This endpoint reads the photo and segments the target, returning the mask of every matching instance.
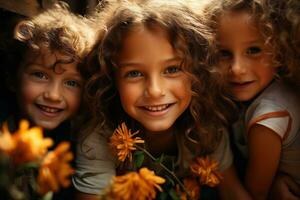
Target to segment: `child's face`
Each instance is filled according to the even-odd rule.
[[[247,101],[252,99],[266,87],[273,79],[276,72],[276,68],[272,66],[271,48],[264,43],[266,42],[259,32],[250,16],[247,12],[228,12],[221,16],[218,29],[220,50],[220,64],[222,71],[226,76],[228,80],[230,89],[235,99],[239,101]]]
[[[31,120],[34,124],[49,130],[56,128],[61,123],[73,115],[78,110],[80,103],[83,80],[76,68],[78,62],[74,62],[67,64],[62,64],[71,59],[57,52],[52,53],[43,51],[39,54],[29,53],[25,63],[26,63],[24,67],[22,67],[19,74],[20,80],[18,95],[18,100],[23,114]],[[62,62],[55,65],[55,72],[51,66],[58,62]]]
[[[142,124],[147,131],[157,133],[169,130],[177,119],[186,109],[189,105],[191,100],[191,82],[188,77],[181,69],[180,65],[182,60],[176,54],[168,40],[167,33],[157,26],[156,29],[150,31],[145,28],[139,29],[128,34],[123,41],[123,47],[117,61],[119,67],[116,74],[116,78],[117,86],[123,108],[127,114]]]

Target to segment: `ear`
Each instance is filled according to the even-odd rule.
[[[29,21],[20,21],[16,26],[14,30],[14,38],[22,42],[25,42],[29,40],[33,37],[33,31],[34,27],[35,27],[33,23]]]

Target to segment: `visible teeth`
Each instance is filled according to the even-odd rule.
[[[146,109],[151,111],[158,112],[156,111],[161,111],[167,108],[169,104],[164,104],[166,105],[152,106],[145,106]]]
[[[52,108],[40,105],[39,106],[40,108],[46,112],[53,113],[61,111],[59,110],[61,109]]]

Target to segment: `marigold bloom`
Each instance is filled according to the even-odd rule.
[[[1,133],[0,131],[0,149],[1,151],[6,153],[7,154],[11,154],[11,152],[15,149],[16,143],[13,138],[9,131],[8,130],[7,124],[4,124],[3,128],[3,132]]]
[[[201,184],[207,185],[211,187],[213,187],[219,184],[222,178],[223,178],[221,174],[218,170],[218,162],[211,160],[208,157],[202,158],[197,157],[195,163],[193,163],[190,167],[191,170],[194,174],[195,175],[199,177],[199,180]]]
[[[115,151],[117,155],[119,160],[123,162],[124,162],[127,157],[132,161],[132,151],[136,150],[136,149],[135,145],[139,143],[144,143],[144,139],[143,141],[140,137],[133,137],[139,132],[137,131],[132,134],[130,128],[129,131],[125,123],[122,123],[114,132],[110,139],[110,145],[112,146],[114,153]]]
[[[198,181],[194,178],[185,178],[183,181],[184,186],[186,191],[182,191],[179,185],[177,183],[176,187],[176,191],[180,198],[180,200],[187,200],[189,199],[194,200],[198,200],[200,197],[200,185]],[[186,192],[188,192],[188,196],[187,194]]]
[[[69,186],[70,184],[69,176],[73,174],[74,173],[74,169],[69,165],[69,162],[73,159],[73,155],[72,153],[68,151],[71,145],[67,142],[62,142],[57,146],[55,150],[48,153],[45,157],[41,165],[39,170],[38,179],[39,193],[43,195],[50,191],[54,191],[55,192],[59,190],[60,186],[65,187]]]
[[[5,145],[1,144],[1,148],[4,152],[10,156],[14,163],[18,165],[27,162],[36,161],[40,159],[47,153],[47,149],[54,143],[50,138],[43,138],[42,128],[36,127],[29,128],[29,122],[21,119],[19,130],[15,132],[15,133],[11,135],[6,127],[4,127],[4,132],[2,137],[0,138],[4,140],[0,143],[7,143]]]
[[[130,172],[122,176],[117,176],[113,178],[113,183],[111,187],[110,193],[106,197],[106,199],[131,200],[150,200],[155,198],[156,196],[156,189],[157,189],[162,192],[162,188],[158,185],[164,183],[165,179],[161,177],[155,175],[153,171],[149,170],[146,168],[141,168],[138,173],[136,172]]]

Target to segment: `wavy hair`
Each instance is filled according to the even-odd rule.
[[[290,86],[295,86],[299,91],[300,87],[300,43],[300,0],[280,0],[278,1],[271,2],[274,9],[271,10],[270,15],[277,20],[275,21],[276,33],[279,37],[278,41],[282,54],[282,62],[287,68],[286,72],[288,72],[282,77],[292,85]]]
[[[251,19],[255,24],[263,38],[264,38],[265,44],[271,47],[271,52],[269,52],[272,56],[273,67],[279,67],[277,78],[284,77],[287,73],[287,69],[285,64],[284,53],[282,50],[282,47],[279,41],[280,35],[277,31],[277,24],[280,17],[279,15],[279,11],[276,5],[276,1],[270,0],[209,0],[207,4],[204,7],[204,14],[208,24],[215,30],[215,44],[217,44],[218,30],[217,32],[219,20],[221,16],[225,12],[229,11],[238,12],[245,12],[249,13]],[[217,52],[214,53],[217,55]]]
[[[97,31],[98,29],[92,20],[72,13],[69,9],[67,4],[63,2],[58,2],[48,9],[33,17],[19,22],[15,27],[14,36],[15,39],[24,44],[30,49],[37,52],[41,50],[46,49],[50,51],[57,51],[71,57],[73,63],[73,60],[83,64],[84,59],[92,50],[97,38]],[[82,65],[77,65],[82,74],[86,74],[85,69]]]
[[[96,123],[114,130],[120,123],[124,121],[131,125],[131,129],[142,128],[126,114],[122,108],[115,84],[114,75],[117,69],[115,62],[122,47],[123,40],[130,31],[140,28],[147,28],[149,31],[158,26],[165,30],[169,37],[169,41],[175,51],[183,60],[182,66],[185,73],[187,73],[192,81],[192,99],[188,109],[177,119],[175,126],[180,133],[185,134],[186,139],[195,143],[200,149],[201,153],[208,153],[214,150],[219,142],[221,134],[220,128],[225,126],[227,122],[227,116],[229,116],[228,101],[222,94],[223,90],[223,82],[215,71],[208,63],[208,55],[211,50],[210,46],[212,39],[212,34],[209,27],[204,24],[202,19],[193,13],[182,1],[161,0],[146,0],[139,2],[131,2],[127,1],[119,2],[107,9],[104,9],[99,13],[106,26],[94,58],[99,63],[99,71],[87,82],[87,99],[91,106],[91,110],[93,114]]]

